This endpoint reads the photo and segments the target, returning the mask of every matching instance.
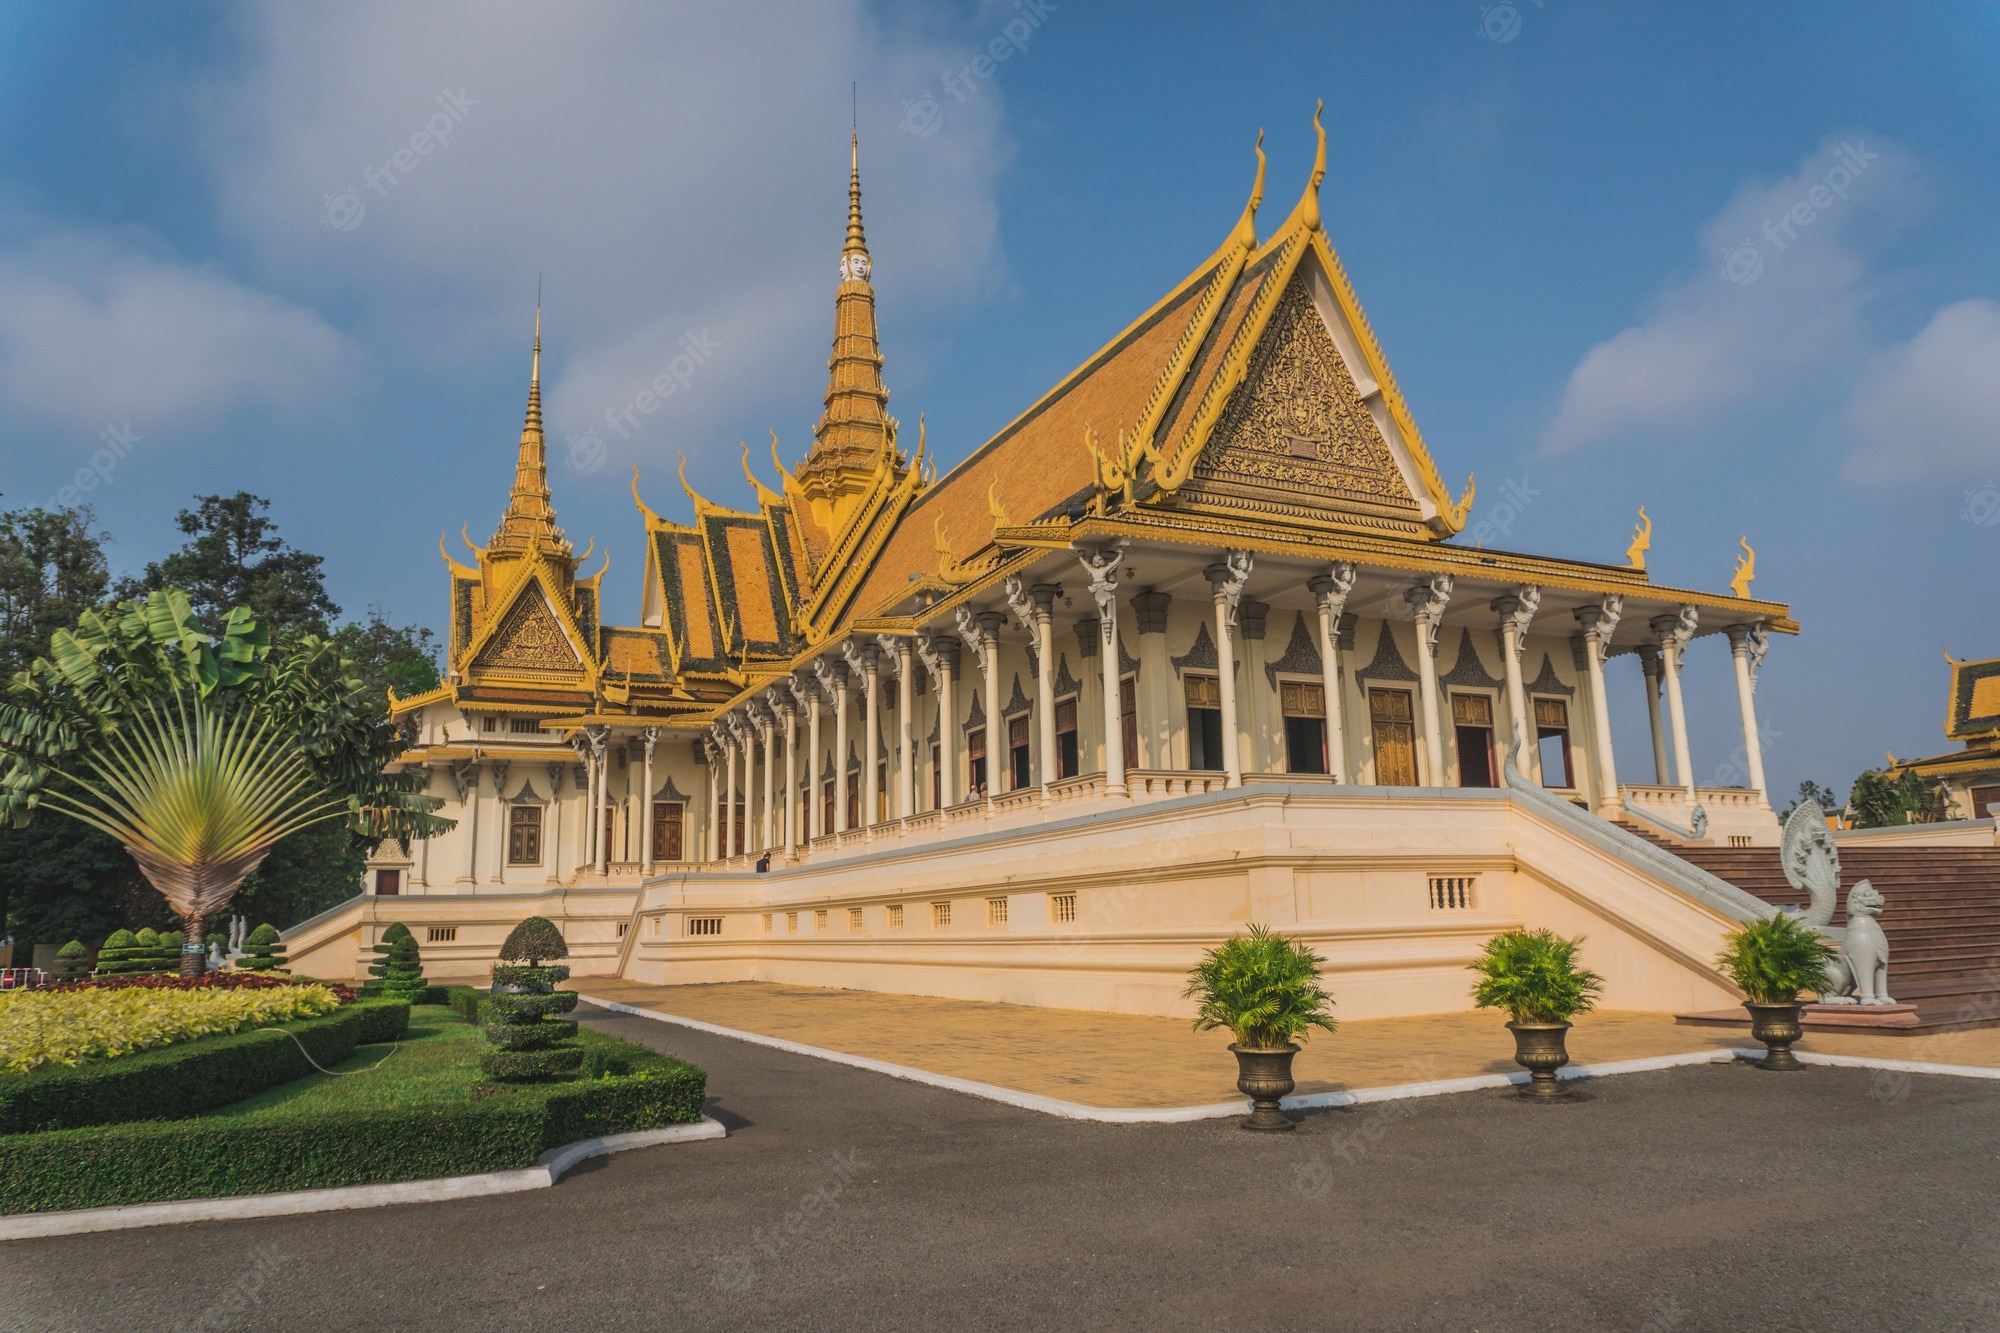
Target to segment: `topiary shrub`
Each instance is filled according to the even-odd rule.
[[[524,962],[531,967],[538,967],[545,961],[566,959],[568,955],[566,943],[556,926],[546,918],[536,916],[524,920],[512,930],[497,955],[503,963]]]
[[[180,931],[167,931],[158,936],[155,971],[179,973],[182,948],[185,941],[185,934]]]
[[[136,933],[120,929],[107,938],[98,955],[98,973],[105,975],[136,975],[159,971],[154,965],[158,948],[158,934],[148,928]]]
[[[512,930],[500,950],[501,963],[493,968],[494,993],[485,997],[478,1010],[487,1038],[497,1049],[481,1058],[482,1069],[490,1079],[503,1082],[542,1081],[575,1073],[583,1061],[583,1050],[564,1044],[577,1034],[576,1020],[553,1017],[573,1010],[579,997],[573,992],[557,992],[553,987],[570,975],[566,966],[543,966],[542,961],[567,957],[567,947],[555,925],[544,918],[533,916]]]
[[[91,970],[88,952],[80,941],[72,940],[60,949],[55,960],[54,975],[57,982],[74,982],[86,978]]]
[[[367,969],[373,979],[365,988],[366,992],[415,1003],[430,988],[423,975],[419,948],[413,934],[401,923],[393,923],[373,948],[378,960]]]
[[[267,922],[252,930],[246,939],[243,952],[236,965],[239,969],[262,972],[285,969],[286,958],[280,933]]]

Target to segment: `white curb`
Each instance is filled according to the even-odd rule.
[[[1249,1109],[1248,1099],[1213,1104],[1162,1108],[1101,1107],[1044,1096],[666,1014],[581,994],[581,1001],[610,1011],[682,1026],[707,1033],[858,1068],[1064,1118],[1111,1123],[1178,1123],[1242,1115]],[[1526,1083],[1530,1076],[1525,1070],[1512,1073],[1482,1075],[1354,1090],[1305,1094],[1285,1098],[1281,1104],[1289,1109],[1314,1109],[1435,1096]],[[1565,1068],[1558,1075],[1566,1080],[1734,1061],[1740,1053],[1726,1048]]]
[[[1822,1053],[1795,1048],[1792,1053],[1803,1063],[1840,1067],[1865,1068],[1896,1072],[1938,1075],[1991,1080],[2000,1079],[2000,1068],[1884,1058],[1861,1057]],[[1761,1061],[1767,1053],[1761,1048],[1737,1048],[1733,1054],[1745,1061]]]
[[[721,1123],[705,1116],[701,1121],[586,1140],[549,1150],[530,1168],[436,1179],[219,1198],[31,1213],[0,1217],[0,1241],[70,1235],[180,1223],[249,1219],[459,1199],[549,1188],[578,1163],[599,1156],[661,1144],[720,1139],[728,1133]]]

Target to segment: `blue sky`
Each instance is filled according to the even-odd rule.
[[[1773,647],[1759,694],[1774,789],[1942,747],[1943,645],[1962,657],[2000,654],[1993,576],[2000,534],[2000,11],[1993,5],[1502,4],[932,5],[826,0],[808,7],[279,6],[15,5],[0,13],[0,474],[6,505],[49,502],[96,453],[110,476],[87,495],[129,569],[173,544],[172,512],[199,491],[267,494],[288,537],[326,556],[336,600],[438,625],[445,615],[437,536],[489,533],[502,505],[523,402],[536,274],[545,274],[545,364],[557,507],[571,534],[612,553],[608,609],[634,619],[641,557],[630,470],[662,513],[686,514],[674,463],[712,499],[743,502],[739,440],[768,478],[770,430],[796,460],[818,411],[843,217],[850,84],[857,81],[864,181],[892,408],[949,462],[963,456],[1158,297],[1220,241],[1248,192],[1257,128],[1267,130],[1270,216],[1288,210],[1310,167],[1312,103],[1327,100],[1326,225],[1446,478],[1478,473],[1493,546],[1617,561],[1642,502],[1656,523],[1651,565],[1662,582],[1724,588],[1740,533],[1758,548],[1758,592],[1790,601],[1805,633]],[[1737,746],[1725,651],[1705,639],[1687,667],[1697,770],[1722,764]],[[615,428],[607,422],[693,342],[704,348],[671,399]],[[1618,707],[1625,776],[1645,776],[1641,695],[1627,680]],[[1020,39],[985,77],[965,67],[1012,24]],[[1495,506],[1510,481],[1533,499],[1512,518]]]

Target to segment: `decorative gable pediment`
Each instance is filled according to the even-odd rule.
[[[1340,520],[1378,530],[1416,532],[1424,516],[1404,470],[1367,403],[1315,299],[1311,265],[1302,263],[1289,279],[1255,345],[1244,379],[1196,462],[1182,497],[1198,504],[1281,519]]]
[[[585,672],[585,665],[538,581],[530,580],[471,663],[473,671],[516,674],[576,676]]]

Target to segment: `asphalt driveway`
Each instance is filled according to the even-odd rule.
[[[647,1020],[583,1010],[585,1022],[702,1063],[729,1140],[639,1151],[587,1165],[551,1190],[475,1201],[0,1244],[0,1329],[499,1329],[1091,1327],[1726,1329],[1998,1328],[2000,1313],[2000,1083],[1834,1069],[1778,1076],[1744,1067],[1697,1067],[1597,1081],[1580,1103],[1541,1107],[1495,1091],[1313,1114],[1293,1136],[1246,1135],[1229,1122],[1137,1127],[1073,1123]]]

